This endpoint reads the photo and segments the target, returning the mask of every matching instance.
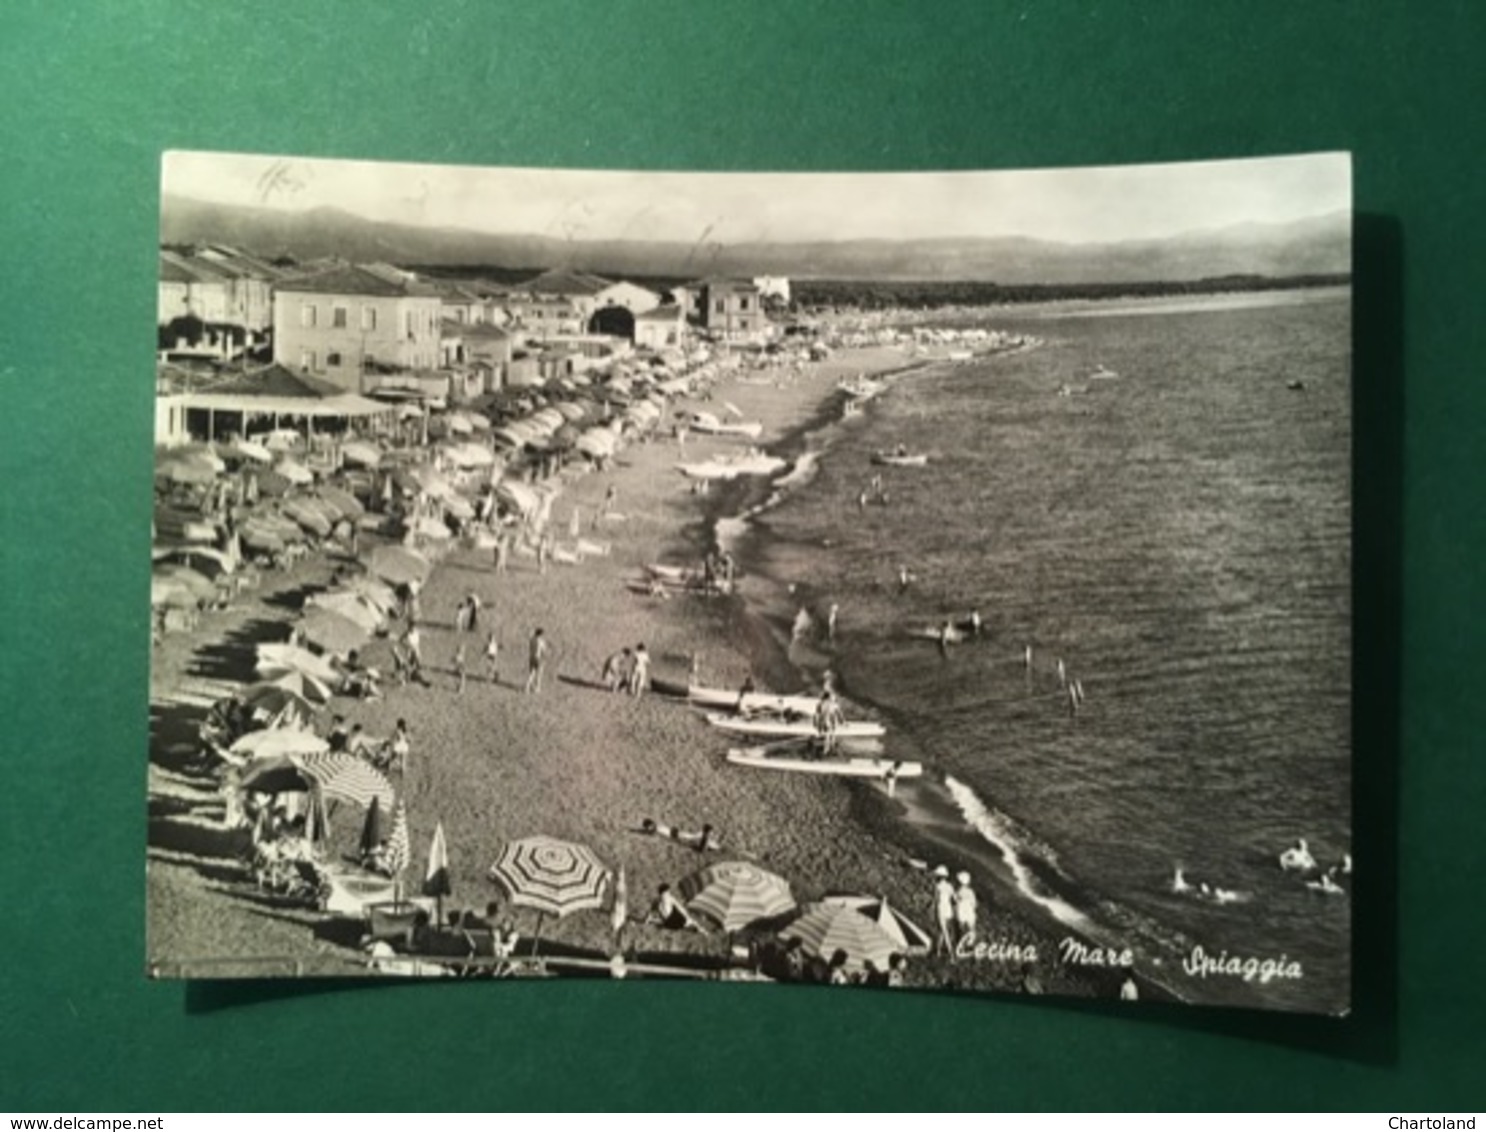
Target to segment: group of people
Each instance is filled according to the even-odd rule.
[[[643,641],[632,649],[626,647],[606,658],[601,669],[600,679],[611,693],[622,692],[638,698],[649,687],[650,675],[650,656]]]

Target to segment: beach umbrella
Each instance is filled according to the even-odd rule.
[[[474,506],[469,499],[457,495],[442,500],[443,508],[447,514],[456,518],[467,521],[473,519],[475,514]]]
[[[569,422],[579,422],[587,417],[588,412],[578,401],[564,401],[553,407]]]
[[[185,584],[172,579],[157,576],[151,579],[151,608],[172,608],[185,609],[194,608],[199,604],[199,600]]]
[[[413,522],[411,529],[414,533],[425,538],[437,540],[444,540],[452,537],[452,533],[446,524],[440,519],[422,515]]]
[[[374,795],[367,810],[358,844],[360,855],[364,858],[372,853],[381,845],[385,838],[383,813],[380,802],[380,798]]]
[[[508,842],[490,870],[490,877],[505,889],[514,905],[529,907],[560,918],[577,911],[602,907],[608,870],[590,849],[583,845],[544,836],[534,836]]]
[[[504,481],[496,486],[495,491],[496,498],[524,515],[529,514],[539,506],[540,502],[538,495],[530,486],[511,481]]]
[[[710,865],[683,879],[678,886],[683,901],[692,912],[705,916],[728,932],[734,932],[758,921],[781,916],[793,910],[796,904],[787,881],[778,875],[747,862],[729,861]]]
[[[262,435],[261,444],[271,450],[280,451],[295,447],[300,442],[300,435],[296,430],[287,428],[277,428]]]
[[[254,731],[239,737],[229,749],[232,754],[256,759],[273,758],[285,759],[292,755],[309,754],[328,751],[328,742],[311,732],[286,728],[272,728]]]
[[[189,458],[179,458],[163,463],[157,467],[157,474],[176,484],[189,485],[201,485],[213,482],[217,474],[214,468],[207,463]]]
[[[189,590],[199,601],[212,601],[217,595],[217,588],[214,582],[201,573],[187,566],[176,564],[165,564],[154,569],[152,577],[172,581]]]
[[[782,938],[799,940],[804,952],[830,962],[838,950],[845,953],[847,968],[860,971],[869,960],[879,970],[886,970],[890,957],[901,949],[898,942],[879,926],[877,922],[855,909],[839,905],[817,903],[806,906],[801,916],[780,932]]]
[[[270,470],[262,473],[258,478],[259,491],[262,495],[270,497],[281,497],[293,486],[290,480],[276,470]]]
[[[285,670],[279,674],[265,678],[264,682],[253,687],[261,687],[269,685],[286,689],[307,702],[322,705],[328,704],[333,695],[333,682],[322,681],[314,676],[295,670]]]
[[[313,483],[314,477],[312,472],[305,466],[293,460],[283,459],[274,465],[273,471],[286,479],[292,484],[302,486]]]
[[[350,492],[337,487],[327,485],[319,488],[319,495],[325,501],[335,506],[343,516],[353,520],[363,514],[365,509],[362,503]]]
[[[611,912],[611,928],[615,935],[617,945],[620,934],[628,918],[628,899],[626,874],[624,869],[621,865],[615,876]]]
[[[293,756],[295,760],[303,769],[304,773],[315,781],[326,795],[338,797],[364,807],[370,807],[375,799],[383,810],[391,810],[395,799],[393,787],[383,774],[364,760],[345,752],[324,751]]]
[[[387,842],[387,867],[395,876],[403,871],[411,862],[411,849],[406,808],[405,802],[399,802],[394,816],[393,827]]]
[[[238,438],[224,448],[227,455],[242,460],[263,464],[271,463],[274,458],[272,453],[263,445],[246,439]]]
[[[327,536],[332,528],[332,522],[321,512],[310,505],[308,500],[291,500],[283,505],[283,512],[305,529],[321,537]]]
[[[338,590],[312,596],[306,600],[308,607],[330,610],[354,622],[369,634],[375,633],[382,625],[384,618],[382,611],[372,605],[369,600],[357,593],[347,590]]]
[[[399,602],[395,593],[389,585],[370,575],[361,575],[346,580],[342,585],[345,591],[357,594],[365,601],[385,616],[398,608]]]
[[[366,560],[367,567],[373,575],[395,585],[425,581],[432,568],[428,560],[412,549],[398,545],[387,545],[376,548]]]
[[[374,444],[362,441],[351,441],[343,445],[341,449],[341,456],[344,463],[354,466],[358,466],[375,469],[382,461],[383,455],[381,450]]]
[[[437,903],[436,907],[437,917],[441,923],[443,916],[442,899],[452,893],[448,855],[445,836],[441,821],[436,824],[430,844],[421,891],[424,896],[434,897]]]
[[[163,561],[174,562],[184,565],[210,578],[232,573],[236,569],[237,561],[233,556],[211,547],[194,546],[167,549],[163,557]]]
[[[472,421],[462,412],[454,412],[447,415],[444,419],[445,426],[451,434],[467,435],[473,432],[474,426]]]
[[[397,415],[400,420],[408,420],[420,418],[426,414],[421,406],[412,404],[405,404],[397,409]]]
[[[821,903],[825,905],[838,905],[852,909],[876,922],[881,929],[897,943],[898,950],[906,954],[927,954],[932,947],[933,939],[927,932],[890,905],[885,897],[876,897],[861,895],[836,895],[824,897]]]
[[[481,431],[490,429],[492,423],[488,416],[477,411],[469,410],[465,410],[464,415],[470,422],[475,429]]]
[[[257,645],[257,668],[261,675],[268,669],[280,671],[289,670],[300,671],[327,683],[333,684],[339,679],[339,675],[327,659],[296,645],[279,643]]]
[[[243,701],[254,710],[270,716],[276,716],[289,709],[306,716],[313,715],[316,709],[307,697],[288,684],[280,683],[276,680],[266,680],[244,689],[240,694]]]
[[[342,614],[325,608],[311,607],[297,624],[305,640],[329,653],[344,654],[362,646],[371,634],[359,624]]]

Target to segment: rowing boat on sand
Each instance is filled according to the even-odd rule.
[[[764,769],[833,776],[880,779],[891,776],[897,778],[917,778],[923,775],[922,763],[914,761],[901,761],[882,758],[791,756],[771,753],[768,747],[733,748],[726,753],[727,761],[735,765]]]
[[[801,718],[797,715],[748,717],[710,713],[706,717],[710,725],[728,732],[747,735],[781,737],[813,737],[817,732],[812,718]],[[834,735],[840,739],[880,737],[886,733],[882,724],[869,721],[844,721],[834,729]]]

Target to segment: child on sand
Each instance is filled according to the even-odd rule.
[[[466,665],[466,645],[461,641],[457,647],[453,659],[453,667],[457,680],[457,692],[462,693],[465,689],[467,676]]]
[[[542,628],[536,628],[529,642],[529,669],[524,689],[526,693],[540,693],[543,670],[548,651],[548,644]]]

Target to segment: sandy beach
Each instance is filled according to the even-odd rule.
[[[497,576],[490,552],[456,548],[435,567],[422,595],[423,657],[432,687],[389,685],[383,700],[336,700],[330,708],[379,737],[406,719],[414,747],[399,791],[407,803],[413,852],[408,885],[415,891],[436,822],[448,836],[453,893],[447,906],[481,910],[502,895],[486,875],[505,841],[541,833],[583,843],[627,878],[631,918],[624,944],[638,954],[690,951],[725,956],[725,938],[638,924],[657,890],[716,860],[751,859],[789,879],[799,903],[830,893],[881,894],[927,929],[933,925],[932,842],[912,835],[882,785],[750,770],[725,763],[728,741],[687,704],[656,695],[613,695],[598,683],[604,657],[644,642],[657,678],[684,681],[694,654],[707,684],[737,686],[759,658],[745,649],[742,599],[681,594],[664,599],[631,590],[648,562],[695,564],[706,550],[725,493],[695,494],[673,465],[739,451],[749,440],[691,435],[682,447],[669,437],[627,447],[609,472],[572,476],[552,509],[554,527],[566,534],[575,508],[585,538],[608,544],[609,554],[540,569],[535,558],[516,554],[506,575]],[[358,928],[257,892],[238,859],[247,834],[226,829],[213,778],[193,766],[195,724],[204,705],[251,679],[255,643],[283,639],[305,596],[326,585],[339,562],[320,553],[288,572],[271,574],[231,610],[206,615],[195,632],[166,638],[154,654],[150,783],[149,955],[163,974],[222,975],[361,972]],[[758,446],[775,446],[824,407],[842,376],[901,369],[912,361],[896,347],[849,350],[771,383],[741,372],[714,387],[710,404],[682,399],[677,405],[716,411],[722,402],[765,427]],[[1046,991],[1090,992],[1054,963],[1056,939],[1011,908],[991,877],[979,876],[983,937],[1038,946],[1037,975]],[[1022,963],[916,959],[907,984],[1014,990],[1023,985]],[[585,912],[542,925],[544,938],[603,955],[613,944],[607,912]],[[688,830],[714,825],[724,849],[710,855],[637,831],[645,817]],[[540,626],[552,644],[547,679],[539,693],[523,693],[528,638]],[[475,633],[454,630],[455,606],[471,592],[484,606]],[[481,653],[491,627],[500,640],[499,682],[490,683]],[[354,838],[360,812],[345,807],[330,817],[340,843]],[[460,693],[452,659],[462,640],[469,660],[469,683]],[[383,640],[368,650],[368,662],[390,671],[389,646]],[[532,911],[508,910],[523,934],[535,925]],[[593,522],[611,488],[615,513]]]

